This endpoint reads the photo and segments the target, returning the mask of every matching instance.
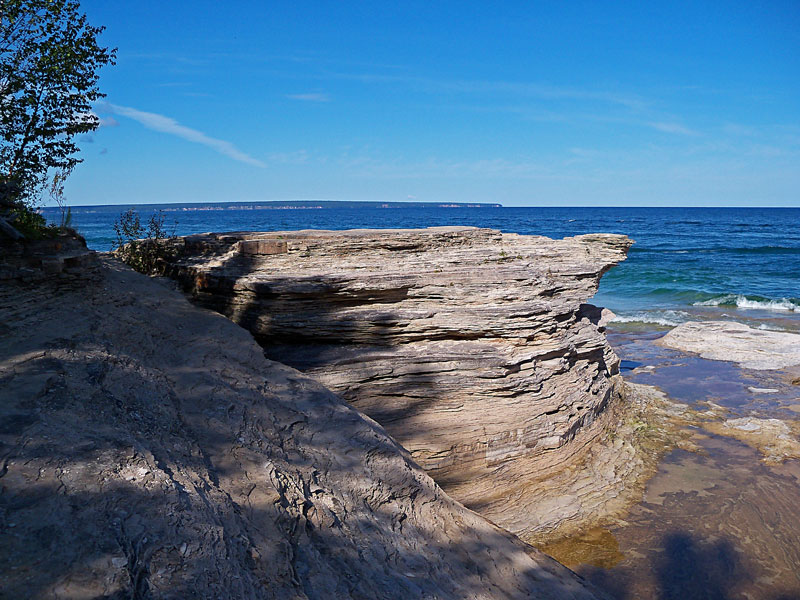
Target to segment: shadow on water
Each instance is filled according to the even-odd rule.
[[[663,556],[656,564],[655,570],[659,583],[659,597],[663,600],[689,600],[710,598],[724,600],[732,598],[738,583],[751,577],[749,571],[743,564],[733,545],[726,539],[710,542],[697,540],[687,533],[668,534],[663,543]]]
[[[674,531],[661,538],[659,554],[649,561],[642,560],[634,567],[607,569],[592,567],[576,569],[578,573],[599,588],[618,600],[637,600],[641,598],[651,598],[661,600],[736,600],[755,597],[741,589],[756,576],[747,559],[728,538],[704,540],[693,534],[685,531]],[[800,593],[774,590],[766,595],[754,596],[766,600],[800,600]]]

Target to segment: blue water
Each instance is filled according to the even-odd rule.
[[[241,203],[237,205],[150,205],[136,207],[144,221],[155,208],[164,210],[165,222],[179,235],[211,231],[326,229],[420,227],[447,225],[465,225],[494,228],[506,232],[544,235],[557,238],[592,232],[624,233],[636,241],[627,260],[604,276],[596,302],[617,311],[620,322],[635,321],[672,325],[695,317],[704,310],[738,317],[755,315],[769,321],[770,316],[800,322],[800,208],[514,208],[510,207],[448,208],[436,206],[401,205],[383,209],[380,205],[314,205],[322,207],[281,209]],[[126,207],[72,207],[73,224],[86,238],[89,246],[98,250],[109,250],[114,241],[113,223]],[[44,209],[45,215],[56,221],[56,209]]]

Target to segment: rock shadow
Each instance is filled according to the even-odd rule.
[[[350,373],[360,368],[365,373],[361,381],[356,377],[346,385],[335,385],[336,376],[321,379],[327,386],[367,415],[384,425],[420,414],[438,402],[442,370],[434,365],[427,369],[424,356],[417,368],[401,377],[391,376],[393,354],[404,346],[393,342],[387,331],[404,319],[393,307],[408,297],[408,287],[363,289],[356,296],[352,292],[342,293],[336,278],[319,276],[282,278],[273,277],[267,282],[249,281],[247,275],[269,263],[269,255],[235,254],[206,269],[200,277],[194,276],[191,271],[170,265],[164,274],[178,281],[193,303],[220,313],[250,332],[263,349],[266,357],[316,377],[325,372],[340,370]],[[385,400],[365,404],[359,402],[364,384],[372,386],[374,395]],[[369,314],[355,318],[345,312],[354,307],[369,308]],[[416,424],[416,432],[425,431],[424,425]],[[391,381],[385,385],[384,372]]]

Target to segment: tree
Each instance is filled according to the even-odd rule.
[[[16,200],[29,209],[36,204],[37,193],[45,183],[50,170],[68,174],[80,161],[75,136],[95,130],[99,125],[99,119],[92,112],[92,103],[103,97],[98,87],[99,68],[115,62],[116,50],[100,46],[97,38],[105,28],[91,26],[82,12],[78,0],[0,0],[0,144],[0,189],[11,190]]]

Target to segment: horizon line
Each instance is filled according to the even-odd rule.
[[[129,202],[102,204],[67,204],[66,208],[130,207],[143,206],[177,206],[237,204],[252,204],[267,203],[271,204],[286,203],[308,203],[317,202],[334,203],[381,204],[436,205],[454,205],[466,207],[511,208],[660,208],[664,209],[675,208],[755,208],[777,208],[800,209],[800,202],[796,205],[752,205],[748,204],[738,205],[698,204],[687,205],[673,204],[668,206],[651,204],[632,205],[584,203],[553,205],[536,204],[516,205],[506,205],[501,202],[481,201],[417,200],[357,200],[314,198],[300,199],[240,200],[210,200],[188,201],[154,202]],[[46,203],[36,207],[41,209],[60,208],[56,205]]]

